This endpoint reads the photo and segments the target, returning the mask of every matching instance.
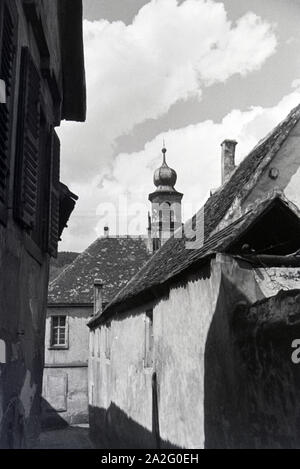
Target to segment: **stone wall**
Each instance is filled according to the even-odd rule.
[[[265,297],[269,297],[274,295],[281,290],[285,290],[285,291],[299,288],[300,284],[300,268],[294,268],[274,267],[270,268],[266,267],[267,268],[258,268],[254,270],[255,277],[257,282],[262,290]]]
[[[208,353],[206,359],[213,369],[223,367],[227,371],[229,366],[233,368],[224,381],[216,380],[213,371],[208,372],[207,381],[208,411],[206,421],[206,447],[211,448],[265,448],[284,449],[300,447],[300,431],[299,427],[300,411],[299,398],[300,366],[293,363],[291,357],[293,351],[292,342],[300,336],[300,290],[281,292],[274,297],[260,301],[250,307],[241,304],[234,312],[232,319],[232,351],[230,356],[224,355],[223,361],[212,353]],[[215,334],[216,324],[212,324],[210,336],[212,341]]]

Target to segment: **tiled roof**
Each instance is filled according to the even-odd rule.
[[[141,268],[146,262],[150,256],[147,250],[145,238],[139,237],[100,237],[92,244],[69,265],[49,286],[48,301],[49,304],[84,304],[93,302],[93,286],[94,280],[101,280],[103,283],[103,301],[107,304],[116,294]]]
[[[200,211],[204,212],[204,236],[205,242],[203,247],[198,249],[186,249],[186,238],[177,239],[172,238],[155,254],[135,277],[122,289],[107,308],[107,315],[118,307],[123,309],[125,304],[135,296],[143,294],[143,299],[147,301],[147,291],[160,286],[179,273],[201,257],[208,256],[211,249],[216,250],[218,246],[219,237],[225,238],[227,228],[230,232],[234,228],[235,223],[216,234],[211,235],[221,222],[237,197],[242,195],[245,188],[254,177],[254,173],[258,176],[272,159],[278,151],[300,118],[300,104],[270,133],[256,146],[237,168],[229,180],[224,186],[208,199],[205,205],[198,213],[201,219]],[[185,232],[192,222],[191,220],[185,224]]]

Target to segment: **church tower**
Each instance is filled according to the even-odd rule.
[[[149,194],[149,200],[152,206],[151,215],[149,213],[149,225],[148,230],[149,248],[151,252],[154,252],[162,246],[173,234],[177,229],[182,227],[182,218],[181,203],[183,194],[178,192],[174,187],[176,183],[177,179],[176,171],[168,166],[166,162],[166,155],[167,151],[165,147],[162,149],[163,159],[161,167],[156,170],[154,174],[154,184],[157,188],[153,193]]]

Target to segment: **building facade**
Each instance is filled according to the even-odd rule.
[[[60,181],[60,144],[55,129],[63,119],[83,121],[85,117],[85,84],[83,58],[82,25],[82,1],[46,0],[39,2],[31,0],[0,0],[0,76],[2,93],[0,108],[0,448],[30,447],[38,434],[40,425],[40,403],[44,357],[44,337],[50,256],[56,256],[58,240],[74,207],[77,198]],[[71,32],[68,25],[71,20],[73,26]]]
[[[43,383],[43,426],[49,428],[69,424],[88,423],[88,371],[89,337],[87,323],[102,304],[106,305],[115,295],[140,269],[150,257],[147,248],[147,239],[143,237],[125,237],[110,236],[106,226],[104,236],[99,238],[80,255],[51,283],[49,288],[45,345],[45,363]],[[101,292],[101,305],[96,300]]]
[[[298,386],[300,371],[291,360],[293,339],[299,335],[300,261],[299,252],[300,246],[299,187],[300,107],[296,107],[236,168],[234,158],[235,141],[227,140],[222,144],[223,184],[208,200],[203,208],[184,227],[184,237],[171,237],[153,256],[144,267],[116,296],[109,305],[90,320],[89,397],[91,434],[96,445],[100,441],[111,448],[278,448],[299,447],[300,437],[297,421],[300,415]]]

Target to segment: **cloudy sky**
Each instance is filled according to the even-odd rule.
[[[60,250],[83,250],[98,236],[102,235],[105,224],[109,225],[112,233],[127,234],[146,234],[148,195],[153,189],[153,171],[160,165],[162,141],[166,140],[168,164],[178,172],[177,189],[184,193],[184,217],[188,218],[206,200],[210,189],[220,185],[220,144],[224,138],[235,138],[239,143],[237,149],[237,162],[241,161],[256,143],[280,121],[300,100],[300,0],[151,0],[84,0],[84,34],[88,96],[88,115],[86,124],[63,123],[59,132],[62,143],[62,179],[80,198],[60,245]]]

